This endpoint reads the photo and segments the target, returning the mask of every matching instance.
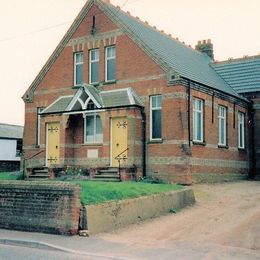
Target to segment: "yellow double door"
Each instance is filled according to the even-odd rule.
[[[128,125],[127,118],[125,117],[118,117],[114,118],[111,118],[111,156],[110,163],[112,167],[118,167],[119,163],[118,159],[120,158],[120,164],[121,166],[126,164],[127,162],[127,157],[128,153],[127,148],[127,139]]]
[[[110,163],[112,167],[118,167],[120,158],[120,166],[127,164],[127,154],[128,156],[127,143],[128,123],[126,117],[117,117],[111,119],[111,154]],[[46,126],[46,143],[47,147],[46,152],[46,166],[56,165],[60,163],[60,123],[48,123]]]
[[[46,156],[46,164],[48,167],[52,165],[56,165],[60,163],[60,123],[48,123],[46,126],[46,143],[47,147]]]

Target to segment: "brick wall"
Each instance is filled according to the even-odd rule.
[[[77,234],[78,229],[80,206],[80,194],[81,188],[77,185],[65,183],[41,182],[2,181],[0,184],[0,228],[14,229],[18,230],[43,232],[47,233],[68,234]]]
[[[20,161],[0,161],[0,172],[11,171],[19,171],[20,169]]]

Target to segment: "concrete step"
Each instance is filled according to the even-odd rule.
[[[92,180],[94,181],[111,182],[117,182],[121,181],[120,178],[119,171],[118,173],[118,168],[114,167],[109,167],[107,168],[99,169],[97,173],[93,176]]]
[[[100,179],[104,178],[108,178],[111,179],[115,178],[116,179],[120,179],[120,176],[118,175],[102,174],[102,175],[97,174],[92,177]]]
[[[48,175],[44,174],[33,174],[28,177],[30,178],[34,178],[38,179],[45,178],[49,178],[49,173]]]
[[[28,175],[28,180],[40,180],[49,179],[50,175],[49,172],[48,167],[37,167],[32,170],[32,173],[29,177]]]
[[[48,173],[49,172],[48,169],[33,169],[33,172],[36,173],[44,172]]]
[[[104,174],[118,175],[118,170],[115,170],[109,169],[107,170],[99,170],[98,173],[99,174],[103,175]]]
[[[111,179],[101,178],[103,179],[99,178],[101,179],[94,179],[96,178],[92,179],[92,181],[101,182],[120,182],[120,179]]]
[[[49,172],[38,171],[40,172],[36,171],[38,172],[33,172],[32,175],[44,175],[49,176]]]
[[[50,179],[48,178],[41,178],[29,177],[29,178],[25,180],[30,181],[47,181]]]

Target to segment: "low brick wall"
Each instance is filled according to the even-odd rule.
[[[13,171],[19,171],[20,169],[20,161],[0,161],[0,172],[4,172],[8,171],[6,172]]]
[[[30,182],[26,181],[1,181],[0,186],[0,228],[13,229],[27,231],[34,231],[61,234],[75,234],[78,232],[78,228],[80,208],[80,197],[81,187],[75,184],[63,183],[44,181],[34,181]]]
[[[85,207],[86,211],[86,224],[85,228],[87,228],[90,234],[94,234],[111,230],[131,224],[141,222],[139,221],[143,220],[156,217],[169,213],[171,209],[180,209],[192,204],[195,203],[195,199],[193,191],[191,188],[185,188],[179,191],[175,191],[137,198],[119,201],[113,201],[101,204],[95,205],[89,205]]]

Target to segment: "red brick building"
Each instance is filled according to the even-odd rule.
[[[247,178],[250,168],[250,126],[248,115],[250,103],[246,98],[240,95],[221,78],[212,66],[213,51],[211,41],[199,42],[195,50],[114,6],[107,1],[89,0],[23,97],[25,104],[24,152],[27,158],[42,152],[29,161],[27,167],[30,172],[34,167],[47,166],[51,169],[67,166],[78,166],[88,169],[92,172],[108,175],[119,167],[121,179],[132,179],[138,176],[148,176],[171,182],[188,183],[203,181],[215,181]]]

